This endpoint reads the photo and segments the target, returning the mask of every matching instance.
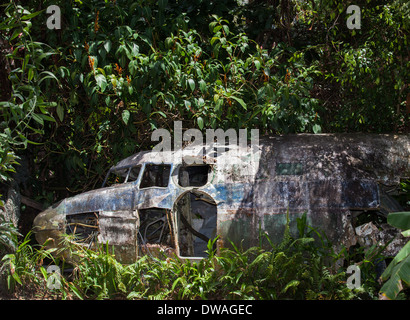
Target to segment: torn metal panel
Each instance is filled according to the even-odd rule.
[[[40,214],[35,221],[37,240],[41,241],[64,232],[72,216],[77,214],[86,217],[91,213],[98,213],[99,229],[98,242],[113,244],[121,260],[132,261],[139,255],[155,251],[157,255],[175,253],[184,258],[199,258],[204,256],[206,239],[212,239],[219,235],[218,246],[228,245],[231,241],[245,248],[259,243],[260,232],[267,233],[275,241],[281,241],[286,223],[286,214],[289,213],[291,230],[296,230],[296,219],[306,211],[309,225],[326,233],[330,240],[340,245],[351,246],[358,241],[354,223],[355,212],[388,212],[393,209],[383,191],[382,185],[397,185],[401,179],[410,178],[410,135],[324,134],[317,135],[301,134],[295,135],[261,137],[258,146],[251,148],[239,145],[224,146],[224,151],[218,154],[208,148],[191,149],[189,157],[185,157],[181,151],[159,153],[144,151],[123,160],[111,168],[104,183],[104,187],[69,198]],[[118,175],[122,179],[110,179],[111,174]]]
[[[105,244],[107,243],[114,247],[114,253],[117,259],[125,263],[131,263],[135,261],[137,257],[138,246],[137,237],[137,231],[138,233],[140,223],[138,213],[134,210],[127,210],[121,211],[101,211],[99,217],[99,228],[98,243]]]

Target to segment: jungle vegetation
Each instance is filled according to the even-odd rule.
[[[95,188],[100,186],[108,169],[118,161],[138,151],[152,147],[151,134],[156,127],[172,130],[174,120],[183,121],[184,128],[259,129],[261,133],[327,133],[350,132],[385,133],[410,133],[409,51],[408,36],[410,11],[408,1],[362,0],[349,1],[329,0],[220,0],[216,1],[194,0],[43,0],[23,1],[11,0],[0,5],[0,193],[4,194],[12,180],[19,176],[21,194],[46,206],[71,195]],[[349,4],[360,7],[361,29],[348,29],[347,24]],[[61,29],[51,29],[46,25],[52,14],[46,12],[50,5],[57,5],[61,11]],[[186,297],[185,292],[177,291],[178,281],[170,287],[177,297]],[[263,256],[262,260],[276,258]]]

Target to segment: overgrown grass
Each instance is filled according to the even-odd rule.
[[[56,249],[46,249],[41,246],[34,246],[30,244],[32,232],[29,232],[17,247],[14,252],[4,255],[1,260],[0,275],[0,284],[6,283],[8,289],[13,292],[23,288],[26,293],[29,291],[37,296],[45,296],[46,292],[47,272],[44,263],[44,258],[53,261],[55,260],[51,253]]]
[[[132,264],[124,265],[118,262],[107,244],[95,251],[71,244],[70,251],[75,263],[72,273],[63,277],[59,289],[47,289],[48,275],[43,259],[48,259],[50,264],[56,264],[60,262],[51,256],[51,251],[43,248],[32,248],[27,239],[21,243],[16,253],[7,255],[3,258],[2,273],[10,290],[18,290],[27,285],[35,286],[43,295],[48,294],[55,298],[68,299],[249,299],[376,299],[378,290],[376,281],[363,280],[362,288],[352,290],[346,287],[347,276],[343,269],[338,269],[336,261],[346,257],[340,254],[335,254],[330,243],[319,237],[319,241],[313,239],[313,234],[321,235],[307,226],[303,218],[298,221],[299,237],[291,237],[288,227],[281,243],[275,245],[267,235],[260,233],[260,237],[267,241],[260,241],[260,245],[245,250],[232,244],[230,248],[221,249],[216,255],[213,241],[208,244],[208,257],[198,262],[184,261],[177,257],[160,259],[149,256],[142,257]],[[369,268],[364,278],[375,280],[374,268]],[[375,264],[366,256],[361,263]],[[266,242],[269,246],[262,246],[262,242]]]

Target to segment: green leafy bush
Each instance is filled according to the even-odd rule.
[[[0,96],[8,99],[0,102],[0,181],[2,185],[11,180],[11,173],[14,173],[18,164],[18,158],[17,153],[27,149],[28,145],[38,145],[42,144],[41,137],[49,122],[55,122],[50,110],[57,105],[46,92],[57,78],[50,70],[47,61],[55,52],[52,48],[32,38],[32,20],[42,12],[36,12],[32,13],[21,5],[17,5],[13,0],[1,6],[0,35],[2,39],[0,48],[4,55],[2,59],[2,68],[8,70],[7,83],[1,83]]]

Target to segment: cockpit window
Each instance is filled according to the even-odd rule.
[[[104,186],[111,186],[116,184],[120,184],[137,180],[141,169],[141,165],[136,166],[132,167],[127,167],[110,171],[103,185]]]
[[[167,187],[169,182],[171,167],[170,165],[161,165],[147,164],[143,173],[142,179],[141,181],[140,188],[159,187]]]
[[[181,166],[179,170],[178,177],[178,184],[182,187],[200,187],[205,185],[208,181],[208,176],[211,169],[210,165],[193,165],[189,166]]]
[[[129,182],[137,180],[141,169],[141,166],[134,166],[136,167],[132,167],[129,173],[127,182]]]
[[[120,184],[125,182],[127,170],[124,169],[120,171],[111,171],[106,178],[106,180],[103,185],[104,186],[108,187],[116,184]]]

